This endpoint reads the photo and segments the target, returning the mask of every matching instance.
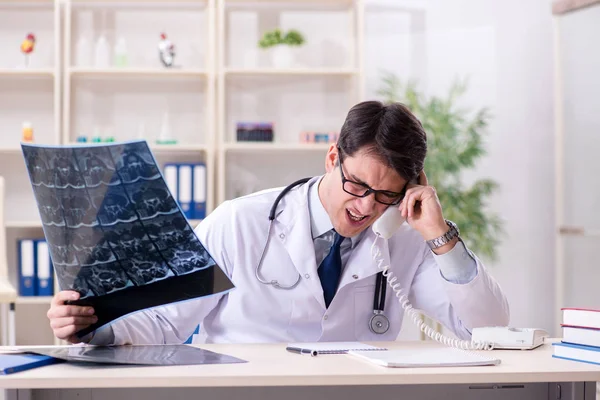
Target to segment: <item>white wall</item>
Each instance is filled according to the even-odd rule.
[[[482,0],[425,0],[421,1],[391,0],[369,0],[367,4],[367,74],[368,94],[374,95],[380,68],[395,71],[406,77],[419,79],[422,88],[431,94],[444,95],[454,77],[468,75],[470,83],[464,105],[471,107],[490,107],[493,116],[487,142],[488,155],[467,178],[486,176],[496,180],[502,189],[491,200],[491,209],[504,217],[506,234],[499,248],[499,260],[487,265],[505,291],[511,305],[511,324],[515,326],[533,326],[553,329],[554,205],[553,48],[551,0],[506,1]]]

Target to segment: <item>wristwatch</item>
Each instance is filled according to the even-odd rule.
[[[445,220],[446,224],[449,226],[449,230],[444,234],[436,238],[426,241],[429,246],[431,250],[441,247],[449,242],[456,237],[458,237],[460,233],[458,228],[456,224],[449,220]]]

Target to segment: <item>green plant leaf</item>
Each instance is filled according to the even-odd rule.
[[[403,83],[399,77],[392,72],[382,71],[381,86],[377,92],[384,102],[402,102],[419,118],[427,134],[428,142],[428,152],[425,162],[425,169],[430,185],[435,187],[442,205],[445,218],[452,220],[457,224],[461,232],[461,236],[469,248],[482,257],[495,260],[497,256],[497,246],[503,234],[503,223],[500,217],[487,209],[487,200],[498,188],[497,182],[487,179],[479,179],[466,186],[461,179],[462,172],[472,168],[486,154],[483,139],[491,117],[488,108],[482,108],[472,112],[457,106],[468,87],[468,79],[455,79],[445,97],[426,96],[418,90],[416,82],[410,81]]]
[[[275,30],[265,32],[260,40],[259,39],[258,46],[261,48],[266,49],[278,45],[300,46],[300,45],[304,44],[305,40],[303,36],[299,31],[295,30],[290,30],[284,35],[280,28],[273,29]]]

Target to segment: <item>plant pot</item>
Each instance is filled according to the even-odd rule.
[[[271,51],[272,63],[275,68],[290,68],[294,61],[294,55],[292,50],[290,46],[284,45],[278,45],[273,47]]]

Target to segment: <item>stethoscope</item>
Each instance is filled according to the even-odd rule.
[[[302,277],[299,273],[297,280],[291,285],[282,285],[276,279],[266,280],[262,278],[260,271],[266,250],[270,239],[270,235],[277,208],[282,198],[292,189],[309,181],[312,178],[303,178],[285,187],[275,200],[270,210],[269,217],[269,225],[266,239],[260,259],[255,271],[255,276],[260,283],[267,285],[272,285],[275,289],[289,290],[294,289],[300,282]],[[379,272],[376,277],[376,284],[373,307],[373,315],[369,320],[369,329],[374,333],[379,334],[383,334],[388,331],[390,324],[388,318],[383,314],[385,304],[386,288],[385,279],[382,272]]]

